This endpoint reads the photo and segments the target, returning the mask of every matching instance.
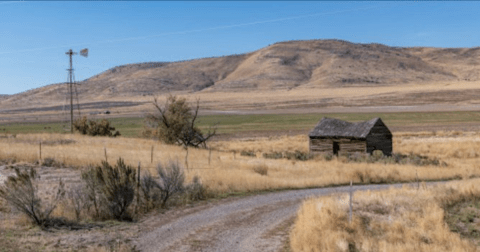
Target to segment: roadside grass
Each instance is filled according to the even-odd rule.
[[[223,115],[204,115],[199,117],[198,122],[199,128],[205,131],[211,126],[218,123],[218,134],[233,135],[237,133],[256,132],[268,132],[296,130],[300,130],[307,131],[313,128],[318,121],[323,117],[331,117],[354,122],[368,120],[375,117],[381,117],[384,122],[390,127],[415,126],[422,127],[440,125],[461,125],[467,123],[475,123],[480,122],[480,112],[476,111],[459,111],[457,112],[409,112],[387,113],[334,113],[312,114],[277,114]],[[12,123],[0,125],[0,136],[3,133],[15,134],[38,133],[69,133],[69,122],[53,122],[51,123]],[[140,137],[142,133],[144,124],[144,119],[140,117],[118,118],[110,118],[107,116],[98,116],[91,119],[100,119],[105,118],[111,121],[112,125],[125,137]]]
[[[348,220],[349,204],[348,195],[337,195],[310,199],[304,202],[300,209],[290,236],[291,249],[296,252],[301,251],[447,251],[478,251],[478,239],[472,242],[471,238],[478,238],[478,207],[471,204],[480,198],[479,178],[448,183],[427,188],[424,183],[419,189],[405,186],[401,189],[391,189],[384,191],[378,191],[355,192],[353,200],[353,218],[350,224]],[[462,227],[457,230],[451,227]],[[470,223],[469,227],[464,225]]]
[[[480,247],[480,195],[479,198],[470,199],[462,202],[458,202],[452,205],[446,206],[445,219],[447,224],[452,232],[459,233],[461,237],[471,240],[475,244]]]

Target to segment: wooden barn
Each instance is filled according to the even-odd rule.
[[[320,153],[331,153],[335,155],[343,153],[360,152],[373,154],[371,153],[375,150],[381,150],[384,155],[390,156],[392,152],[392,134],[390,131],[380,118],[376,118],[363,122],[353,123],[331,118],[322,118],[313,130],[309,134],[309,149],[311,154]]]

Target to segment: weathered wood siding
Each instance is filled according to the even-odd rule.
[[[371,154],[374,150],[380,150],[382,151],[384,155],[390,156],[392,152],[392,135],[391,133],[385,125],[381,122],[377,122],[369,133],[366,138],[367,148],[367,152]]]
[[[333,153],[333,143],[334,141],[339,143],[340,149],[339,154],[353,152],[366,152],[366,141],[364,140],[341,138],[336,139],[332,138],[310,138],[309,145],[310,149],[310,153],[314,154],[317,153]]]

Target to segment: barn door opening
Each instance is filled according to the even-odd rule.
[[[333,154],[338,156],[338,152],[340,151],[340,146],[338,142],[333,142]]]

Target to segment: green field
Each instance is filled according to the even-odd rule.
[[[210,125],[217,124],[218,134],[233,134],[239,132],[276,131],[299,130],[310,130],[323,117],[331,117],[354,122],[368,120],[375,117],[381,117],[384,122],[390,127],[401,126],[420,126],[447,125],[461,125],[469,123],[480,123],[480,112],[474,111],[466,111],[464,112],[411,112],[389,113],[348,113],[326,114],[277,114],[255,115],[216,115],[200,116],[197,121],[199,127],[203,130],[207,130]],[[15,123],[13,124],[0,125],[0,133],[16,134],[23,133],[69,133],[69,124],[61,123]],[[109,120],[115,128],[120,131],[123,136],[130,137],[137,137],[142,135],[144,118],[113,118]]]

